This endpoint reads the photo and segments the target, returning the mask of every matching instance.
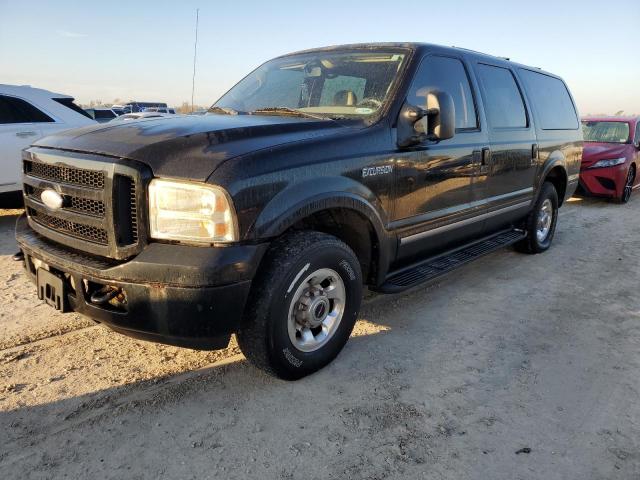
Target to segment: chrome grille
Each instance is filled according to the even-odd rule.
[[[93,171],[80,168],[72,168],[64,166],[59,166],[29,161],[25,161],[25,173],[38,178],[75,185],[84,186],[97,189],[104,187],[104,172],[100,171]]]
[[[103,201],[65,195],[63,204],[65,209],[101,218],[105,217],[105,205]],[[40,202],[41,195],[45,189],[36,187],[26,186],[26,192],[28,196],[36,201]]]
[[[37,223],[51,229],[64,232],[69,235],[79,239],[104,245],[107,245],[108,241],[107,231],[104,229],[74,222],[56,217],[28,207],[28,214]]]
[[[60,152],[33,147],[24,153],[23,163],[24,171],[24,200],[31,228],[44,237],[77,250],[114,259],[124,259],[138,253],[146,242],[146,230],[140,228],[145,219],[140,203],[143,199],[144,179],[150,178],[150,171],[132,162],[120,162],[95,155]],[[50,209],[42,202],[41,195],[47,188],[55,191],[63,197],[62,208]]]

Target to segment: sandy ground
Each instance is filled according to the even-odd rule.
[[[640,372],[640,199],[639,195],[625,207],[598,200],[574,200],[562,209],[554,247],[544,255],[526,256],[507,249],[464,267],[433,285],[395,296],[372,296],[366,300],[354,335],[338,359],[324,370],[295,384],[276,380],[250,367],[234,345],[221,352],[199,352],[131,340],[73,314],[59,315],[37,301],[34,290],[10,256],[16,249],[11,233],[17,212],[4,211],[0,224],[0,479],[51,478],[380,479],[384,478],[481,479],[640,479],[640,409],[638,381]]]

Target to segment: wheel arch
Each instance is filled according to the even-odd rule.
[[[566,195],[568,186],[569,178],[566,166],[564,161],[564,157],[559,155],[555,159],[551,160],[545,164],[543,171],[540,177],[540,182],[538,186],[538,190],[539,192],[544,182],[548,181],[553,184],[558,195],[558,207],[563,205]]]
[[[365,283],[374,284],[382,282],[393,254],[394,243],[385,227],[386,215],[373,193],[361,184],[349,179],[342,177],[332,182],[332,187],[328,192],[326,182],[306,182],[284,189],[267,204],[252,227],[252,236],[256,238],[276,238],[292,230],[301,230],[305,229],[321,231],[335,236],[344,242],[354,251],[362,266]]]

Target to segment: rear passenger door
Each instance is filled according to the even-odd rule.
[[[526,104],[522,89],[511,69],[502,65],[479,62],[474,65],[479,81],[484,109],[488,124],[490,152],[483,157],[479,181],[486,201],[486,216],[485,231],[492,231],[505,225],[523,215],[527,210],[533,197],[533,188],[537,165],[537,143],[536,136]]]

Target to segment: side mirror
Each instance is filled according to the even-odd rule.
[[[429,134],[437,140],[443,140],[451,138],[455,135],[455,105],[452,96],[445,92],[435,90],[428,93],[427,98],[427,110],[429,117]]]
[[[448,93],[436,90],[428,92],[426,99],[426,109],[407,104],[402,108],[398,121],[398,146],[403,147],[408,147],[428,141],[439,141],[448,139],[453,137],[455,133],[455,105],[452,97]]]

